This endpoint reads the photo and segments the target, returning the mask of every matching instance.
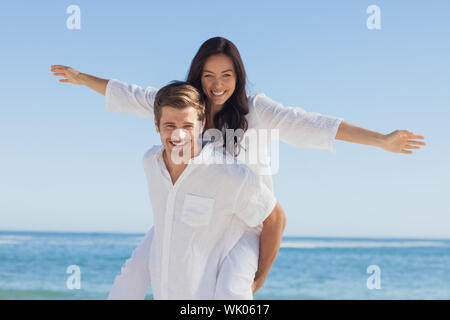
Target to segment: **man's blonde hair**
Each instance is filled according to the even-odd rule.
[[[170,107],[179,109],[183,109],[187,107],[193,107],[197,110],[198,120],[202,122],[205,118],[206,108],[201,94],[194,86],[182,81],[173,81],[159,90],[156,95],[154,103],[154,116],[159,128],[162,111],[162,106]]]

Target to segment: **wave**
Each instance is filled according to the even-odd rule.
[[[139,245],[140,241],[134,241],[128,240],[130,241],[112,240],[56,240],[50,240],[44,244],[53,245],[75,246],[85,246],[106,245],[127,246],[135,246]]]
[[[20,241],[8,240],[1,240],[0,238],[0,245],[3,244],[18,244],[22,243]]]
[[[307,249],[324,248],[379,248],[383,247],[402,248],[425,247],[444,247],[448,246],[446,242],[430,241],[283,241],[281,244],[281,248],[303,248]]]
[[[123,238],[113,238],[93,237],[88,235],[79,237],[78,234],[75,238],[70,234],[64,235],[58,234],[56,235],[44,233],[46,234],[40,234],[36,236],[32,236],[4,234],[0,234],[0,245],[7,245],[14,244],[12,245],[22,244],[33,240],[33,244],[48,245],[75,246],[115,245],[122,246],[137,246],[143,238],[143,236],[138,237],[134,236]]]
[[[0,290],[0,300],[23,300],[46,299],[74,299],[75,297],[74,293],[70,292],[55,291],[47,290],[22,290],[15,289],[11,290]],[[75,298],[80,299],[78,296]],[[83,297],[80,298],[83,299]]]
[[[24,290],[17,289],[13,289],[7,290],[2,289],[4,290],[0,290],[0,300],[106,300],[108,296],[108,291],[92,292],[94,291],[89,292],[87,291],[81,292],[81,290],[65,291],[55,291],[42,289],[30,290],[22,289]],[[146,293],[145,300],[154,300],[153,294]]]
[[[33,237],[29,236],[10,235],[0,235],[0,245],[5,244],[20,244],[26,241],[33,239]]]
[[[26,236],[10,235],[0,235],[0,240],[30,240],[33,238],[30,236]]]

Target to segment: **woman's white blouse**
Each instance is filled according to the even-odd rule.
[[[248,95],[249,112],[246,116],[248,123],[248,129],[245,133],[241,151],[237,159],[246,164],[256,173],[261,176],[268,188],[273,192],[272,174],[276,173],[278,169],[278,142],[282,141],[292,146],[323,149],[335,152],[334,146],[335,136],[342,119],[334,116],[324,115],[314,112],[306,112],[302,108],[285,106],[270,99],[264,94]],[[153,105],[158,89],[152,87],[142,88],[134,84],[129,84],[113,79],[108,82],[105,95],[107,111],[119,113],[134,114],[145,118],[154,119]]]

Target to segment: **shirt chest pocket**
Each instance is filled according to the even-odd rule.
[[[186,194],[184,200],[181,217],[181,220],[185,223],[191,226],[195,227],[208,225],[210,223],[213,210],[214,202],[214,198],[210,198],[191,194]]]

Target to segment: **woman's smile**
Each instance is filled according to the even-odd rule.
[[[225,95],[226,91],[227,90],[222,90],[224,91],[212,91],[212,94],[217,97],[223,97]]]
[[[236,86],[236,78],[233,61],[227,55],[221,54],[217,54],[209,57],[206,61],[203,67],[202,84],[203,90],[212,104],[219,106],[223,105],[232,95]]]

